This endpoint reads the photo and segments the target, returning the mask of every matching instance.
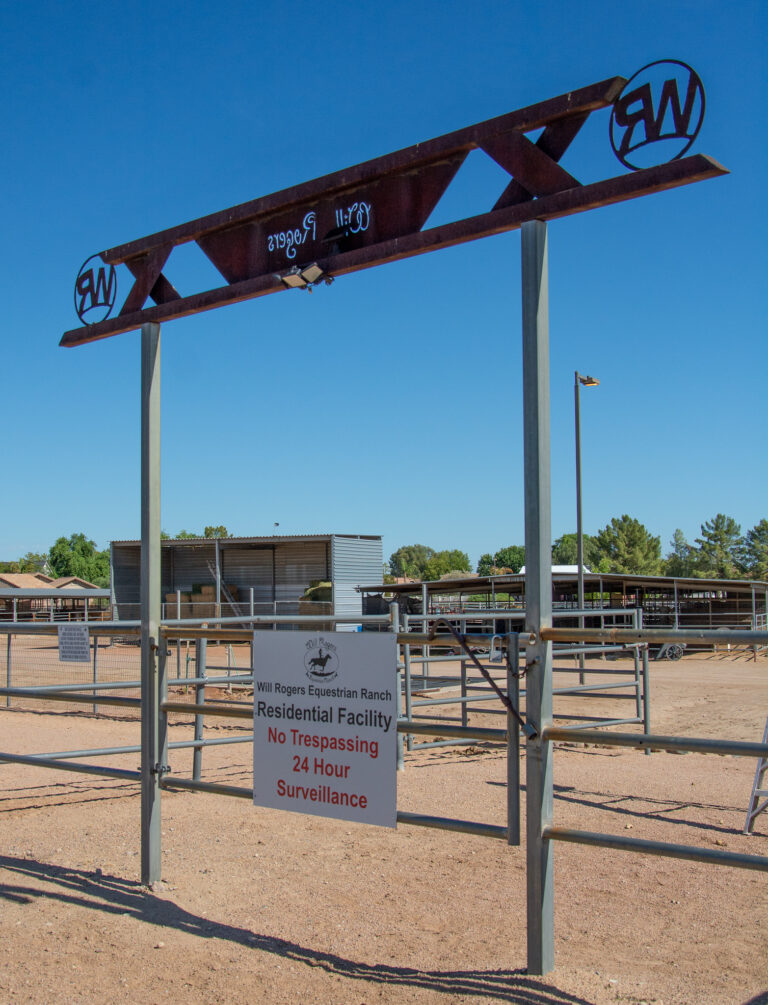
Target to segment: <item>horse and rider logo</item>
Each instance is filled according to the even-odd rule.
[[[306,646],[304,661],[307,677],[316,681],[332,681],[339,673],[339,660],[336,650],[336,646],[322,638],[309,640]]]

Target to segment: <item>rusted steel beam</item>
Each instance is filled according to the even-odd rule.
[[[125,263],[135,280],[117,316],[67,332],[59,344],[72,346],[267,294],[286,288],[282,278],[316,265],[312,279],[299,279],[299,286],[517,228],[530,221],[552,219],[725,173],[725,169],[702,155],[590,184],[582,184],[558,163],[592,111],[614,103],[626,80],[615,77],[325,176],[102,252],[101,257],[108,267]],[[469,153],[481,149],[511,175],[511,180],[487,213],[424,231],[423,227]],[[175,245],[195,241],[227,283],[223,286],[182,297],[161,272]],[[524,134],[539,128],[543,130],[534,144]],[[90,297],[98,299],[98,284]],[[156,306],[145,306],[149,297]]]
[[[330,274],[337,276],[519,228],[532,219],[550,220],[729,173],[725,167],[706,155],[695,155],[680,160],[530,200],[453,223],[323,258],[317,258],[318,265]],[[285,288],[278,277],[268,274],[176,300],[64,333],[60,345],[71,347],[136,329],[143,323],[166,321],[276,292]]]
[[[166,299],[178,299],[179,295],[163,276],[164,285],[156,290],[159,278],[172,249],[172,245],[168,244],[158,246],[139,258],[129,260],[125,263],[137,279],[120,311],[120,315],[131,314],[142,309],[147,299],[153,291],[157,294],[172,291],[171,295]]]
[[[289,209],[294,206],[365,184],[404,169],[412,169],[480,146],[482,139],[514,130],[531,131],[563,118],[590,112],[611,105],[627,80],[618,76],[482,122],[280,191],[113,248],[101,253],[104,260],[112,264],[122,263],[163,244],[175,245],[194,240],[209,232]]]
[[[545,128],[535,145],[554,161],[558,161],[578,133],[589,116],[590,112],[586,112],[569,116],[551,124]],[[533,194],[522,185],[518,179],[513,178],[495,204],[492,209],[503,208],[532,198]]]
[[[528,140],[521,132],[513,132],[500,136],[492,137],[481,144],[483,150],[487,153],[502,167],[510,173],[531,196],[547,195],[579,186],[580,183],[537,145]]]

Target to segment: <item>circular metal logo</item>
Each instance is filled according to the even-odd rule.
[[[92,325],[104,320],[110,315],[115,303],[117,291],[117,277],[115,267],[104,263],[99,254],[90,257],[83,263],[76,278],[74,290],[74,304],[77,315],[85,325]]]
[[[615,154],[623,164],[633,170],[659,165],[682,157],[694,142],[703,121],[705,108],[705,94],[701,79],[691,67],[677,60],[662,60],[645,65],[626,84],[613,106],[610,122],[610,141]]]

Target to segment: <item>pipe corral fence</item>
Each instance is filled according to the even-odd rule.
[[[397,822],[493,837],[513,844],[519,842],[519,739],[525,736],[527,924],[528,973],[542,974],[554,969],[553,844],[562,840],[766,870],[768,858],[559,828],[553,824],[553,739],[669,750],[687,749],[760,758],[767,755],[766,744],[684,739],[594,728],[584,729],[553,724],[552,644],[633,645],[715,641],[712,630],[572,627],[554,625],[551,562],[551,478],[547,221],[725,174],[727,170],[706,155],[692,155],[583,185],[557,163],[592,112],[625,101],[624,89],[631,78],[617,76],[383,157],[101,253],[104,264],[128,264],[135,281],[119,315],[65,333],[60,344],[73,347],[141,327],[141,534],[140,583],[141,699],[97,693],[99,702],[141,709],[141,771],[116,774],[141,782],[141,879],[148,884],[161,878],[161,795],[168,788],[186,788],[251,799],[251,790],[168,777],[168,717],[190,705],[169,700],[168,642],[185,638],[236,642],[249,628],[191,628],[162,619],[160,482],[161,322],[298,286],[305,288],[352,272],[505,231],[521,229],[523,476],[526,571],[523,629],[494,640],[462,630],[443,620],[414,632],[393,609],[390,627],[402,645],[457,647],[503,705],[507,719],[496,729],[401,719],[399,734],[494,741],[507,745],[508,801],[506,826],[397,812]],[[481,148],[508,171],[511,181],[486,213],[434,227],[426,222],[467,155]],[[227,282],[223,287],[181,297],[161,272],[173,248],[194,240],[202,248]],[[295,266],[289,266],[283,250],[269,251],[262,224],[283,212],[288,220],[305,209],[328,220],[308,242]],[[338,209],[347,197],[373,207],[380,223],[348,244]],[[204,700],[195,704],[195,714],[251,719],[250,709]],[[720,632],[719,641],[764,646],[768,634],[753,630]],[[10,752],[0,757],[67,770],[92,770],[74,759],[15,758]],[[502,685],[471,649],[503,650]],[[45,687],[37,697],[81,703],[83,696]],[[525,717],[520,715],[518,689],[525,680]],[[534,143],[524,135],[544,128]]]
[[[553,721],[538,732],[525,711],[526,683],[534,641],[522,625],[526,613],[495,610],[443,617],[402,615],[394,603],[388,616],[363,616],[362,630],[397,632],[400,653],[395,672],[400,693],[396,768],[404,769],[406,750],[482,742],[507,747],[507,826],[397,810],[397,823],[476,835],[521,844],[520,773],[521,732],[528,761],[543,747],[551,752],[554,740],[645,750],[692,751],[768,759],[768,744],[655,735],[650,732],[651,712],[648,666],[648,644],[689,641],[710,642],[715,632],[643,631],[639,612],[619,612],[624,625],[600,630],[550,627],[541,633],[553,653],[553,673],[562,675],[565,685],[553,688]],[[94,713],[99,710],[142,718],[142,742],[137,745],[47,752],[27,756],[1,751],[0,760],[141,783],[143,772],[111,767],[94,759],[139,752],[146,759],[148,727],[158,730],[161,755],[155,766],[159,790],[190,790],[252,800],[254,789],[201,780],[205,747],[253,742],[251,643],[254,629],[316,626],[314,619],[286,616],[283,624],[273,616],[255,617],[246,629],[241,618],[202,623],[168,622],[159,627],[158,664],[159,700],[151,711],[135,692],[141,690],[139,627],[136,623],[90,623],[90,660],[80,665],[58,662],[57,624],[0,624],[5,687],[0,688],[6,707],[26,707],[57,703]],[[529,812],[527,843],[564,841],[768,872],[768,857],[558,827],[553,821],[542,827]],[[557,713],[559,696],[600,698],[629,702],[632,714],[595,717]],[[171,773],[170,752],[193,749],[191,777]],[[235,735],[206,737],[203,726],[207,716],[235,724]],[[184,740],[168,741],[169,718],[192,720],[192,735]],[[726,641],[735,645],[766,644],[765,633],[728,632]],[[497,726],[477,726],[468,722],[469,713],[503,718]],[[608,661],[618,655],[630,656],[633,668],[613,668]],[[640,726],[639,732],[616,732],[616,726]],[[601,665],[578,665],[580,654]],[[142,846],[150,840],[142,825]],[[454,714],[437,716],[447,706]],[[569,720],[567,725],[555,724],[559,717]]]

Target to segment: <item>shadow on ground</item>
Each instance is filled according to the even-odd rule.
[[[471,995],[519,1005],[593,1005],[586,999],[563,992],[542,980],[527,976],[524,970],[423,970],[357,961],[274,937],[218,922],[191,913],[136,882],[103,873],[65,868],[28,859],[0,855],[0,869],[17,877],[35,881],[36,885],[1,883],[0,898],[16,904],[30,903],[42,899],[114,915],[130,915],[143,922],[208,939],[217,939],[323,970],[339,977],[392,987],[412,987],[450,994]]]

